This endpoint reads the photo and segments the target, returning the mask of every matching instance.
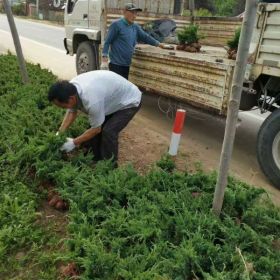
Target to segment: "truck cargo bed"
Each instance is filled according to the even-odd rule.
[[[230,86],[232,78],[235,61],[227,59],[227,54],[225,48],[211,47],[202,47],[201,53],[191,53],[183,51],[171,50],[165,50],[147,45],[138,45],[134,56],[130,74],[130,80],[144,90],[177,99],[197,107],[205,109],[220,114],[225,115],[230,91]]]

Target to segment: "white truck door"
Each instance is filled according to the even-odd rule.
[[[88,19],[89,29],[94,30],[98,30],[98,32],[101,28],[100,17],[101,17],[102,9],[102,1],[100,0],[89,0],[89,8]]]
[[[88,29],[89,27],[89,0],[68,0],[65,12],[65,24],[66,38],[72,38],[73,34],[74,34],[76,29]]]

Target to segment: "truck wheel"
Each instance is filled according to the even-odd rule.
[[[79,44],[76,55],[76,68],[77,74],[79,74],[98,69],[99,62],[98,55],[98,44],[95,43],[90,41],[86,41]]]
[[[258,134],[257,147],[257,155],[259,164],[264,173],[273,184],[276,187],[280,189],[280,108],[269,115],[262,125],[260,129]]]

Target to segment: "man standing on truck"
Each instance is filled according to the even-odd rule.
[[[76,119],[78,110],[87,114],[89,119],[90,127],[82,134],[75,138],[67,138],[66,142],[61,148],[62,151],[69,152],[83,144],[93,152],[95,161],[111,159],[117,167],[118,153],[118,140],[119,132],[125,127],[138,111],[140,107],[142,94],[137,86],[120,76],[110,71],[97,70],[81,74],[70,81],[58,81],[50,87],[48,94],[48,100],[59,107],[68,109],[58,132],[64,132]]]
[[[137,8],[134,4],[130,3],[125,5],[124,13],[124,17],[112,23],[109,29],[107,36],[105,40],[104,46],[102,54],[102,60],[101,69],[106,69],[110,57],[109,70],[110,70],[128,79],[131,62],[134,51],[135,46],[137,42],[143,42],[154,46],[158,46],[164,49],[164,45],[143,31],[139,25],[134,22],[138,12],[143,10],[139,8]]]

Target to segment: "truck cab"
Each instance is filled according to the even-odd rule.
[[[68,54],[72,55],[76,54],[76,68],[78,73],[82,73],[88,71],[89,69],[94,70],[99,68],[99,46],[101,42],[101,28],[102,6],[102,0],[68,0],[66,4],[64,20],[65,18],[65,28],[66,38],[64,38],[64,45]]]

